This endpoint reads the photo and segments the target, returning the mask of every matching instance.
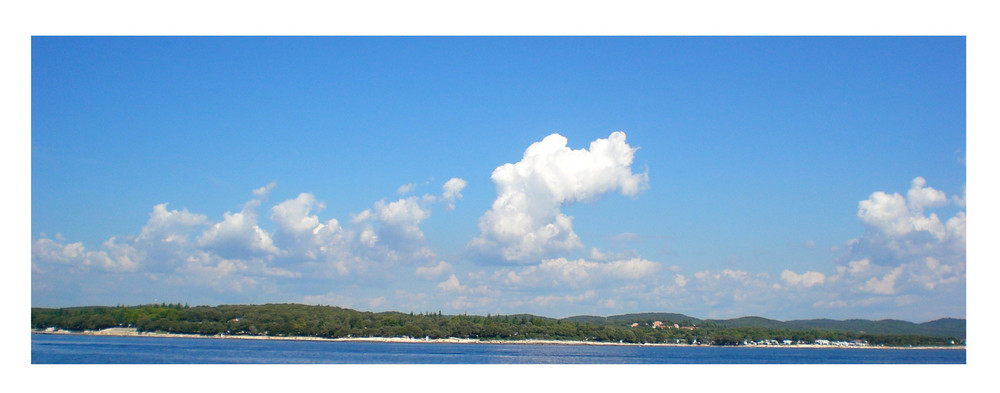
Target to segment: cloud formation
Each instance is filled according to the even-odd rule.
[[[448,263],[444,261],[439,261],[436,265],[430,266],[426,266],[416,267],[415,274],[419,277],[427,279],[433,279],[440,276],[444,274],[452,271],[452,266]]]
[[[624,133],[614,132],[606,139],[596,139],[587,149],[571,150],[565,137],[553,134],[527,148],[520,162],[501,165],[491,173],[497,196],[492,205],[478,220],[479,233],[465,246],[473,257],[450,255],[445,263],[429,245],[423,228],[435,209],[453,210],[469,183],[454,177],[441,184],[440,194],[415,195],[416,183],[402,185],[395,197],[377,201],[344,221],[318,216],[328,207],[310,192],[263,207],[276,183],[252,190],[253,197],[237,212],[226,212],[216,220],[184,210],[170,210],[166,203],[154,205],[138,235],[113,236],[92,249],[57,235],[32,241],[32,292],[71,283],[82,289],[93,279],[128,281],[169,293],[205,288],[239,302],[257,296],[267,302],[271,294],[296,291],[290,301],[430,311],[445,306],[456,312],[536,312],[549,315],[583,309],[581,313],[668,310],[712,318],[754,314],[776,317],[775,311],[813,308],[826,318],[831,310],[891,310],[899,305],[936,301],[941,293],[965,294],[965,190],[958,197],[930,187],[923,177],[914,178],[905,194],[877,191],[857,203],[856,217],[864,232],[830,256],[831,271],[771,265],[767,272],[740,267],[703,267],[687,271],[679,265],[663,267],[630,248],[649,235],[629,232],[605,237],[607,248],[591,247],[587,253],[573,229],[573,219],[561,211],[568,204],[592,201],[611,191],[633,197],[648,184],[648,174],[631,172],[635,148],[627,144]],[[807,249],[819,248],[811,239],[804,244]],[[940,310],[956,310],[955,305],[938,305]],[[497,260],[512,264],[492,265]]]
[[[826,276],[821,273],[813,271],[806,272],[801,274],[797,274],[790,270],[784,270],[780,277],[786,284],[791,286],[808,288],[825,283]]]
[[[467,182],[465,180],[458,178],[450,178],[442,187],[443,193],[441,198],[446,204],[446,205],[449,210],[454,209],[455,205],[454,204],[455,200],[462,198],[461,191],[467,186]]]
[[[564,286],[577,287],[587,285],[593,285],[603,281],[612,280],[636,280],[653,275],[659,268],[659,264],[645,259],[637,258],[607,262],[595,262],[582,259],[570,260],[564,258],[544,259],[540,264],[524,268],[519,271],[505,270],[498,271],[498,275],[502,278],[504,284],[516,286]]]
[[[207,250],[211,250],[225,258],[242,258],[270,254],[276,254],[279,250],[274,246],[271,236],[257,225],[257,214],[255,208],[261,204],[260,200],[254,199],[246,204],[241,212],[237,213],[226,212],[222,221],[213,225],[197,238],[198,246]]]
[[[882,236],[888,239],[898,239],[928,235],[939,241],[954,240],[964,243],[964,213],[960,213],[944,224],[934,212],[924,216],[925,208],[942,206],[948,203],[948,199],[943,192],[926,186],[926,180],[920,176],[913,180],[905,198],[897,193],[889,194],[879,191],[874,193],[866,200],[859,202],[858,209],[858,216],[865,224],[872,236]]]
[[[102,243],[102,249],[95,251],[88,251],[81,242],[64,244],[61,236],[57,235],[55,240],[43,236],[32,244],[32,271],[45,272],[61,266],[76,272],[84,272],[93,269],[115,272],[134,272],[144,268],[157,271],[163,266],[150,266],[146,260],[156,261],[162,265],[176,265],[176,261],[184,256],[180,251],[188,246],[190,234],[208,223],[206,216],[191,213],[186,210],[167,210],[167,203],[154,206],[149,219],[137,236],[114,236]]]
[[[903,273],[904,265],[895,268],[881,277],[873,277],[869,279],[862,285],[861,289],[864,291],[876,294],[885,295],[891,295],[896,293],[895,286],[896,281],[901,275]]]
[[[589,149],[573,150],[567,147],[567,139],[559,134],[552,134],[528,147],[520,162],[504,164],[493,171],[490,179],[496,184],[497,196],[490,209],[479,220],[480,235],[469,242],[469,247],[488,255],[497,255],[506,261],[529,262],[556,252],[577,250],[583,246],[572,226],[572,218],[562,213],[561,208],[567,204],[590,201],[605,193],[617,190],[623,195],[634,196],[648,184],[648,173],[633,174],[631,168],[634,154],[637,149],[627,145],[624,132],[614,132],[606,139],[592,141]]]
[[[420,224],[426,219],[430,217],[430,212],[426,207],[421,205],[419,198],[415,197],[411,197],[391,202],[380,201],[376,202],[372,209],[362,212],[358,217],[364,217],[363,221],[378,223],[377,237],[381,242],[389,244],[394,248],[403,249],[409,251],[415,250],[424,239],[424,235],[420,228]]]
[[[332,219],[322,223],[317,216],[312,214],[314,210],[321,210],[326,206],[310,193],[301,193],[295,198],[284,201],[272,207],[270,219],[275,225],[274,235],[275,245],[281,249],[279,263],[288,266],[305,263],[314,266],[319,272],[335,272],[343,276],[362,265],[361,259],[355,255],[354,244],[358,242],[354,233],[341,227],[338,220]]]
[[[455,274],[451,274],[448,279],[438,284],[438,288],[446,292],[463,292],[467,290],[467,286],[461,285]]]
[[[913,179],[905,197],[897,193],[876,192],[858,204],[858,216],[866,228],[864,235],[848,242],[847,262],[838,266],[832,280],[840,282],[859,293],[881,296],[911,295],[944,289],[964,290],[966,257],[965,211],[959,211],[946,221],[942,222],[938,215],[927,210],[946,206],[953,202],[959,208],[964,209],[964,197],[949,197],[943,192],[927,186],[927,182],[922,176]]]
[[[32,243],[32,263],[33,279],[39,275],[56,274],[62,277],[91,273],[139,274],[143,279],[179,286],[212,288],[220,292],[241,292],[260,289],[265,285],[277,285],[275,280],[308,278],[315,279],[331,279],[352,274],[364,274],[372,271],[383,272],[401,261],[427,265],[436,261],[434,252],[423,246],[424,236],[419,225],[430,216],[429,204],[437,200],[453,205],[465,184],[464,180],[455,178],[446,183],[443,197],[409,197],[390,202],[378,201],[371,208],[355,215],[354,228],[344,228],[336,218],[323,221],[315,214],[326,206],[309,192],[271,206],[269,217],[274,229],[269,232],[259,225],[257,211],[276,183],[253,190],[254,197],[238,212],[225,212],[221,220],[212,222],[206,216],[182,210],[169,210],[166,203],[154,206],[149,219],[138,235],[110,237],[99,250],[88,250],[81,242],[67,243],[58,234],[54,239],[43,235]],[[417,270],[419,275],[435,277],[450,271],[452,266],[440,260],[437,264]]]

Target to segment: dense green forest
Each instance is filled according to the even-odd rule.
[[[112,327],[133,327],[142,332],[159,332],[219,335],[305,336],[330,338],[363,337],[467,338],[485,340],[516,340],[531,339],[642,343],[698,343],[720,345],[738,345],[743,343],[773,340],[811,343],[818,339],[833,341],[863,340],[872,345],[899,346],[947,346],[961,343],[961,338],[910,334],[888,334],[845,330],[808,328],[794,329],[777,326],[750,326],[745,322],[727,325],[724,321],[700,321],[678,314],[633,314],[608,318],[598,317],[573,317],[560,320],[526,314],[510,315],[444,315],[436,313],[365,312],[331,306],[314,306],[291,304],[192,306],[178,304],[154,304],[138,306],[51,308],[31,308],[31,329],[55,328],[74,331],[97,330]],[[681,328],[652,328],[655,319],[670,327],[676,324]]]

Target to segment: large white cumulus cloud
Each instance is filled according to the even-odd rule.
[[[348,266],[353,260],[351,248],[351,239],[353,234],[341,227],[335,218],[322,223],[313,211],[325,208],[324,204],[316,199],[311,193],[302,193],[295,198],[287,200],[272,207],[271,221],[275,223],[274,239],[277,247],[281,248],[283,262],[290,264],[301,262],[315,262],[321,265],[326,265],[341,274],[349,272]]]
[[[897,258],[930,253],[949,253],[964,258],[965,248],[965,213],[961,211],[947,221],[943,223],[936,213],[925,214],[925,208],[944,206],[949,200],[943,192],[926,186],[926,180],[918,176],[913,180],[905,198],[897,193],[889,194],[880,191],[874,193],[866,200],[860,201],[858,205],[858,216],[867,228],[865,236],[854,240],[854,244],[874,246],[889,251]]]
[[[867,229],[864,235],[849,242],[848,263],[839,267],[834,280],[845,282],[859,292],[877,295],[894,295],[939,289],[964,283],[966,259],[966,213],[960,210],[945,222],[935,213],[926,210],[948,205],[952,201],[965,200],[957,197],[948,198],[944,192],[928,186],[923,177],[913,179],[905,197],[898,193],[875,192],[858,204],[858,216]],[[960,208],[964,208],[964,203],[956,203]]]
[[[496,185],[497,197],[492,206],[480,219],[479,226],[482,234],[470,242],[469,246],[487,254],[495,254],[508,261],[530,261],[554,252],[579,249],[583,246],[572,227],[572,218],[562,213],[560,208],[566,204],[589,201],[607,192],[618,190],[625,196],[634,196],[648,184],[648,174],[632,174],[631,166],[636,149],[625,143],[626,135],[622,132],[614,132],[606,139],[598,139],[592,142],[589,149],[573,150],[567,147],[567,139],[559,134],[550,135],[528,147],[520,162],[504,164],[493,171],[491,179]]]
[[[258,226],[255,208],[260,205],[260,200],[253,200],[246,204],[241,212],[235,213],[225,213],[222,221],[215,224],[211,227],[198,238],[198,245],[203,248],[212,250],[226,258],[243,258],[256,255],[275,254],[279,250],[274,246],[270,235]]]
[[[858,216],[866,225],[870,229],[879,234],[892,238],[897,238],[925,232],[938,240],[943,240],[947,237],[964,236],[964,231],[961,233],[950,231],[934,212],[924,216],[924,208],[941,206],[949,203],[945,193],[926,186],[926,180],[920,176],[913,180],[905,198],[897,193],[889,194],[880,191],[874,193],[866,200],[859,202]],[[959,220],[964,221],[964,214],[955,217]],[[950,225],[962,225],[956,221]]]

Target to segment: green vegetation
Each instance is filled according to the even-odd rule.
[[[125,307],[32,308],[31,329],[42,330],[50,327],[74,331],[95,330],[113,327],[134,327],[140,331],[218,335],[302,336],[331,338],[348,337],[364,337],[467,338],[485,340],[519,340],[530,339],[641,343],[698,343],[720,345],[739,345],[743,343],[774,340],[810,343],[818,339],[837,341],[863,340],[873,345],[900,346],[944,346],[962,342],[956,337],[903,334],[889,334],[833,329],[789,329],[780,322],[753,317],[727,321],[702,321],[679,314],[634,314],[610,317],[573,317],[560,320],[526,314],[510,315],[443,315],[439,312],[434,313],[364,312],[332,306],[311,306],[295,304],[231,305],[190,307],[179,303]],[[682,328],[651,328],[655,320],[671,327],[676,323]]]

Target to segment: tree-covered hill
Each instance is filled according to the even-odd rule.
[[[889,319],[876,321],[856,319],[840,321],[825,319],[787,321],[788,328],[797,329],[823,329],[864,332],[880,334],[913,334],[940,337],[952,336],[964,339],[966,335],[966,327],[965,320],[946,318],[920,324],[906,321]]]
[[[607,317],[586,316],[556,319],[527,314],[507,315],[444,315],[440,313],[363,312],[339,307],[285,304],[198,306],[158,304],[137,306],[53,308],[31,308],[31,328],[37,330],[52,328],[75,331],[96,330],[113,327],[133,327],[142,332],[157,332],[220,335],[339,337],[366,337],[463,338],[487,340],[513,340],[536,339],[636,343],[695,343],[734,345],[753,341],[786,340],[808,343],[818,339],[837,341],[863,340],[875,345],[949,345],[964,338],[964,320],[941,320],[924,326],[902,321],[822,321],[819,328],[811,326],[805,321],[782,322],[756,317],[749,317],[730,320],[699,320],[682,314],[664,313],[629,314]],[[961,335],[922,335],[906,332],[910,325],[921,327],[928,332],[943,333],[961,328]],[[661,328],[654,328],[655,320],[665,323]],[[852,329],[864,326],[864,332]]]
[[[926,322],[919,325],[924,329],[926,329],[924,334],[935,336],[947,336],[951,335],[964,339],[966,330],[966,319],[942,318],[937,320]]]
[[[717,326],[734,328],[741,327],[749,327],[775,329],[786,329],[791,328],[784,322],[753,316],[747,316],[749,317],[744,317],[726,320],[706,320],[702,323],[711,324]]]
[[[654,321],[658,320],[664,322],[670,321],[672,323],[676,323],[684,325],[692,325],[700,323],[701,320],[683,314],[671,313],[635,313],[631,314],[628,314],[612,316],[608,317],[608,320],[614,323],[621,323],[625,324],[629,323],[638,322]]]
[[[753,316],[722,320],[714,319],[699,319],[682,314],[670,313],[634,313],[607,317],[589,316],[576,316],[563,319],[569,321],[626,326],[636,322],[649,325],[654,321],[660,321],[671,324],[675,323],[688,326],[695,325],[718,328],[749,328],[797,330],[824,330],[859,333],[890,334],[908,334],[938,337],[954,337],[965,340],[966,334],[966,324],[964,319],[944,318],[919,324],[906,321],[888,319],[876,321],[859,319],[840,320],[820,319],[781,321]]]
[[[648,325],[655,321],[675,323],[688,325],[698,324],[702,320],[682,314],[674,313],[631,313],[629,314],[616,315],[605,317],[584,315],[586,316],[575,316],[564,318],[561,320],[583,323],[607,324],[612,325],[620,325],[624,326],[633,323],[643,323]]]

